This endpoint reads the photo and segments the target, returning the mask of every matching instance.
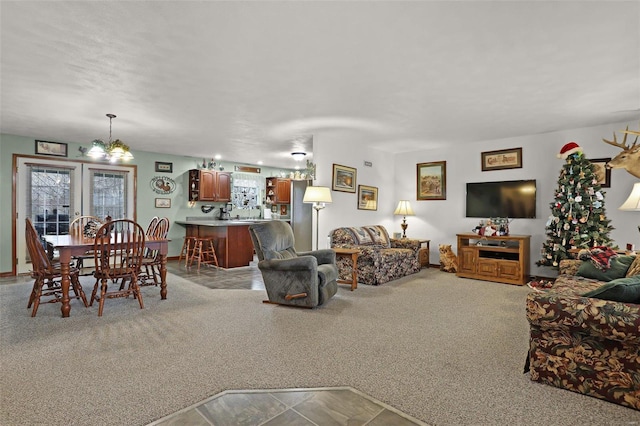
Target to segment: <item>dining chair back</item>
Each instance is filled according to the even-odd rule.
[[[144,258],[142,264],[141,272],[139,276],[139,285],[142,286],[153,285],[157,286],[161,282],[160,270],[160,266],[161,259],[159,250],[146,249]],[[169,231],[170,223],[168,217],[162,217],[157,220],[156,225],[151,232],[147,232],[146,236],[151,238],[162,239],[166,239]]]
[[[104,222],[96,216],[86,215],[76,217],[70,224],[69,229],[69,235],[80,237],[83,236],[89,238],[95,237],[98,229]],[[93,259],[94,255],[92,251],[87,251],[85,254],[73,256],[75,263],[75,267],[79,270],[81,275],[91,275],[91,268],[86,268],[90,271],[89,273],[83,272],[84,264],[86,260]]]
[[[96,216],[86,215],[76,217],[70,224],[69,229],[69,235],[79,236],[94,237],[96,233],[98,228],[105,222]]]
[[[142,227],[134,221],[127,219],[119,219],[112,221],[108,221],[99,228],[94,245],[94,259],[96,267],[94,274],[96,280],[91,297],[90,307],[95,300],[99,301],[98,315],[102,316],[105,298],[122,298],[131,295],[138,300],[141,309],[145,308],[137,279],[140,270],[145,248],[145,233]]]
[[[154,231],[160,219],[158,216],[154,216],[150,221],[147,227],[145,234],[147,235],[151,235]]]
[[[32,308],[31,316],[35,317],[40,303],[53,303],[62,301],[61,272],[59,265],[53,265],[44,247],[30,218],[26,218],[26,242],[32,268],[31,275],[35,279],[28,303],[27,308]],[[71,268],[70,273],[71,287],[74,291],[75,297],[81,299],[86,307],[88,306],[87,300],[79,280],[77,268]]]

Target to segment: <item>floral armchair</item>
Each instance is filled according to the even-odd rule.
[[[528,361],[532,380],[595,397],[640,410],[640,304],[609,300],[593,294],[605,287],[605,282],[576,275],[581,261],[568,260],[561,262],[559,275],[552,288],[547,291],[535,291],[528,294],[526,302],[526,313],[530,326],[530,343]],[[636,274],[640,265],[640,260],[636,259],[625,279],[638,282]]]
[[[420,271],[421,267],[419,259],[420,241],[406,238],[400,239],[391,239],[384,227],[377,225],[372,226],[350,227],[335,228],[330,234],[332,248],[354,248],[359,250],[357,265],[358,282],[371,285],[379,285]],[[340,279],[350,280],[351,268],[351,260],[340,256],[337,260]]]

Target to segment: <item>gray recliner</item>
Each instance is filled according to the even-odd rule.
[[[291,227],[287,222],[275,221],[257,223],[250,225],[249,230],[256,253],[259,261],[258,266],[262,274],[268,297],[268,302],[273,303],[301,307],[312,308],[323,304],[337,292],[337,284],[338,272],[335,252],[330,249],[296,253],[294,246],[294,235]]]

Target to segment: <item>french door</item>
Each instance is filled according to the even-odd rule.
[[[69,230],[69,223],[76,217],[83,215],[91,215],[103,218],[109,215],[115,219],[124,217],[135,218],[134,191],[135,167],[67,161],[60,161],[27,157],[18,157],[16,183],[16,200],[17,210],[16,235],[17,273],[26,273],[31,269],[26,251],[25,234],[25,218],[30,217],[39,235],[66,234]]]

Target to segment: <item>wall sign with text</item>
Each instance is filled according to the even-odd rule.
[[[174,180],[170,178],[162,176],[156,176],[151,179],[150,185],[153,191],[159,194],[169,194],[175,191],[176,187],[176,184]]]

